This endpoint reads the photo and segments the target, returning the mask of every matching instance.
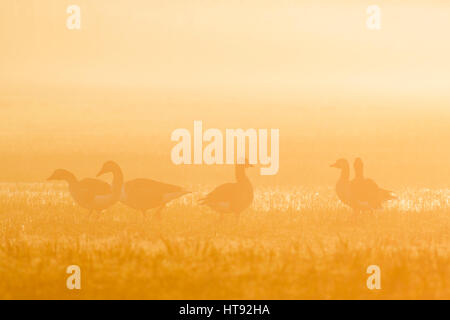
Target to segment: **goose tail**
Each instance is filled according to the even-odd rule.
[[[382,195],[384,199],[389,200],[391,200],[398,199],[398,198],[394,193],[393,191],[382,189],[380,189]]]

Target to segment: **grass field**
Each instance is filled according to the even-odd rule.
[[[450,215],[450,190],[404,190],[399,193],[399,200],[393,201],[383,211],[356,216],[339,203],[332,187],[313,189],[302,188],[256,189],[253,206],[242,214],[239,224],[231,219],[218,223],[218,216],[207,208],[196,206],[196,200],[211,187],[193,187],[194,193],[170,204],[159,221],[118,204],[100,215],[88,216],[88,212],[74,204],[64,184],[36,183],[24,184],[0,183],[0,298],[75,299],[111,299],[115,298],[174,299],[394,299],[402,298],[450,299]],[[67,290],[66,285],[66,267],[74,264],[81,267],[81,290]],[[381,290],[368,290],[366,268],[370,265],[378,265],[381,270]]]
[[[441,38],[450,30],[450,1],[378,1],[380,6],[361,0],[283,1],[257,0],[94,1],[14,0],[0,3],[0,299],[400,299],[450,299],[450,41]],[[194,192],[169,204],[159,220],[117,204],[100,214],[91,215],[73,202],[65,183],[50,183],[46,180],[56,169],[67,169],[79,179],[93,178],[108,159],[120,165],[125,181],[148,178],[186,188]],[[247,173],[256,193],[252,206],[243,212],[239,222],[231,217],[220,222],[217,213],[198,205],[198,199],[222,183],[235,181],[234,165],[201,163],[199,155],[208,155],[213,142],[208,133],[217,132],[217,146],[223,136],[223,155],[240,146],[226,146],[228,129],[256,130],[259,139],[245,138],[246,157],[257,150],[258,162]],[[377,212],[356,215],[338,200],[334,188],[340,172],[329,167],[339,158],[346,158],[352,167],[350,178],[354,177],[353,163],[357,157],[364,160],[364,173],[383,188],[394,191],[399,197]],[[273,129],[280,134],[267,144],[271,160],[279,159],[279,170],[273,175],[263,175],[264,131]],[[175,164],[172,154],[179,142],[172,140],[172,134],[186,128],[186,147],[182,154],[194,163]],[[69,290],[66,286],[68,265],[81,267],[81,290]],[[381,271],[381,290],[369,290],[367,268],[375,264]],[[202,121],[202,130],[196,130],[195,121]],[[75,12],[74,3],[80,8],[80,21]],[[102,180],[111,184],[110,173]],[[221,155],[219,146],[213,155]]]

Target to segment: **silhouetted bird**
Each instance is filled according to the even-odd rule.
[[[97,176],[110,172],[114,175],[112,187],[107,183],[97,179],[87,178],[80,181],[77,180],[73,173],[63,169],[58,169],[46,180],[57,180],[66,181],[69,186],[69,191],[75,202],[82,207],[90,210],[90,212],[95,211],[99,212],[108,208],[116,203],[119,199],[123,181],[122,173],[119,166],[112,161],[105,163],[102,169]]]
[[[361,208],[360,210],[367,210],[380,209],[383,202],[389,200],[396,199],[392,191],[386,190],[381,188],[372,180],[364,177],[363,167],[363,163],[361,158],[356,158],[354,162],[355,178],[351,182],[351,187],[354,198],[358,201],[358,203]]]
[[[157,217],[159,217],[161,211],[167,203],[190,192],[181,187],[156,181],[148,179],[136,179],[127,182],[124,184],[120,201],[128,206],[145,214],[146,211],[153,208],[158,208],[156,212]]]
[[[247,158],[244,163],[235,165],[235,172],[236,182],[223,184],[217,187],[204,198],[199,200],[200,204],[204,204],[217,211],[222,215],[228,213],[233,213],[239,216],[242,211],[249,207],[253,200],[253,188],[248,178],[245,173],[245,169],[254,166],[249,164]]]
[[[337,168],[341,170],[341,174],[335,188],[338,198],[345,204],[355,209],[355,202],[353,198],[349,177],[350,173],[349,162],[345,159],[338,159],[335,163],[330,166],[331,167]]]

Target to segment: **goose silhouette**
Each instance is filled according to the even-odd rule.
[[[73,173],[64,169],[58,169],[46,180],[55,180],[66,181],[69,186],[69,192],[77,204],[86,209],[90,210],[90,214],[94,211],[100,212],[108,208],[118,202],[120,197],[123,180],[123,175],[119,166],[114,161],[109,161],[104,164],[97,177],[107,173],[113,173],[113,180],[112,187],[106,182],[96,179],[88,178],[78,181]]]
[[[350,181],[350,169],[348,161],[342,158],[337,160],[334,164],[330,165],[330,166],[341,170],[341,174],[336,184],[335,190],[338,197],[343,203],[347,205],[356,210],[357,209],[357,205],[353,197]]]
[[[154,208],[158,208],[155,215],[160,218],[160,213],[167,203],[186,194],[191,193],[179,186],[164,183],[149,179],[140,178],[126,182],[123,187],[120,201],[126,205],[145,214],[147,210]]]
[[[253,188],[250,181],[246,175],[245,170],[253,165],[249,164],[247,158],[244,163],[235,165],[235,173],[236,183],[226,183],[217,187],[205,197],[199,200],[200,204],[208,206],[221,214],[222,218],[224,214],[233,213],[238,217],[242,211],[249,207],[253,200]]]
[[[351,189],[353,193],[354,198],[358,200],[359,205],[367,210],[379,209],[382,208],[382,203],[389,200],[396,199],[396,196],[394,196],[392,191],[386,190],[381,188],[371,179],[364,177],[364,173],[363,162],[361,158],[356,158],[354,162],[355,178],[351,182]]]

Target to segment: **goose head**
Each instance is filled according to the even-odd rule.
[[[49,181],[66,181],[70,183],[76,181],[76,179],[74,175],[70,172],[68,170],[62,169],[56,169],[51,176],[46,179]]]
[[[55,180],[66,180],[67,177],[71,175],[67,170],[61,169],[56,169],[51,176],[47,178],[48,181]]]
[[[121,170],[117,163],[116,163],[113,161],[108,161],[104,163],[101,169],[97,175],[97,177],[108,173],[112,173],[121,172]]]
[[[253,165],[249,163],[248,159],[239,158],[235,166],[235,176],[237,181],[240,182],[245,181],[243,182],[248,182],[248,178],[246,177],[245,170],[248,168],[253,167]]]
[[[111,203],[115,203],[114,202],[119,200],[121,195],[122,188],[124,180],[123,174],[121,169],[118,164],[113,161],[108,161],[103,164],[102,168],[97,175],[97,177],[109,173],[113,173],[112,190],[113,190],[112,194]]]
[[[340,158],[342,159],[338,159],[334,164],[330,165],[330,167],[341,169],[348,169],[349,167],[348,161],[346,159]]]
[[[251,164],[250,165],[248,158],[242,159],[242,158],[238,160],[236,166],[237,167],[245,169],[250,168],[255,166]]]
[[[361,176],[363,173],[363,164],[362,159],[358,157],[358,158],[355,159],[353,166],[354,166],[355,174],[359,176]]]

